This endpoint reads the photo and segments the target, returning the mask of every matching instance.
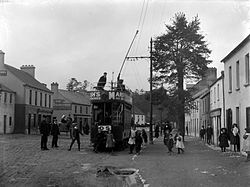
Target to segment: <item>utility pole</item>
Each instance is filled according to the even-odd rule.
[[[149,140],[150,144],[153,144],[153,126],[152,122],[153,114],[152,97],[152,76],[153,72],[152,59],[152,53],[153,41],[151,37],[150,44],[150,56],[141,56],[135,57],[137,56],[131,57],[126,57],[127,60],[131,60],[146,59],[150,59],[150,119]]]

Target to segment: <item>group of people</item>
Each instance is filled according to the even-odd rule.
[[[135,153],[138,154],[140,154],[143,142],[145,144],[147,144],[148,140],[147,134],[145,130],[145,129],[140,130],[136,130],[136,126],[132,126],[131,130],[130,131],[129,138],[128,142],[129,146],[130,149],[129,154],[133,154],[135,148]]]
[[[173,150],[172,150],[174,146],[174,142],[175,143],[177,151],[179,151],[176,153],[181,154],[179,153],[184,153],[184,149],[185,147],[183,142],[183,138],[181,132],[178,131],[174,137],[173,136],[173,135],[168,128],[167,130],[166,128],[166,131],[164,131],[164,143],[167,147],[168,149],[168,153],[171,154],[173,153]]]
[[[59,147],[58,144],[58,136],[60,135],[60,131],[58,123],[56,118],[53,118],[53,122],[51,124],[50,121],[50,116],[44,116],[44,118],[41,123],[40,125],[41,143],[41,150],[49,150],[47,144],[49,135],[52,135],[52,141],[51,146],[52,148],[56,148]],[[75,141],[76,141],[78,145],[78,149],[80,152],[80,134],[83,135],[83,134],[79,128],[79,127],[75,120],[72,121],[72,119],[69,115],[67,118],[67,120],[64,115],[61,120],[62,122],[67,124],[68,131],[70,131],[70,136],[71,140],[72,140],[68,150],[70,151]],[[84,130],[85,134],[87,134],[89,133],[85,131],[87,130]]]
[[[208,126],[205,130],[204,126],[201,127],[200,132],[200,136],[201,140],[205,140],[205,135],[207,135],[207,144],[211,145],[210,144],[212,143],[211,139],[212,140],[213,133],[213,129],[210,124],[209,126],[208,124]]]
[[[107,131],[102,131],[101,128],[98,128],[98,131],[95,137],[94,144],[93,148],[94,147],[93,151],[96,153],[106,150],[110,153],[113,154],[114,149],[116,141],[115,142],[114,136],[111,130],[112,129],[107,129]]]

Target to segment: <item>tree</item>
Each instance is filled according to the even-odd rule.
[[[176,13],[173,19],[171,25],[166,25],[166,33],[159,36],[155,38],[154,44],[153,59],[153,70],[155,73],[153,79],[154,83],[164,83],[167,87],[168,92],[172,99],[169,101],[174,109],[170,112],[174,112],[177,117],[177,124],[182,133],[184,133],[185,125],[185,102],[187,102],[188,94],[184,89],[184,79],[200,79],[204,75],[208,64],[212,62],[208,59],[211,52],[208,48],[206,41],[205,42],[204,37],[200,32],[200,21],[197,16],[189,22],[187,20],[184,13]]]
[[[76,80],[78,79],[74,78],[71,78],[69,81],[69,83],[67,83],[66,88],[68,91],[79,91],[86,90],[89,84],[90,83],[86,80],[85,79],[83,83]]]

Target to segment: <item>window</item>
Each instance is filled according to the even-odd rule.
[[[47,107],[47,94],[45,94],[45,103],[44,101],[45,105],[43,106]]]
[[[88,107],[86,105],[86,114],[88,114]]]
[[[40,106],[42,106],[43,98],[42,97],[42,93],[40,93]]]
[[[239,65],[239,61],[237,61],[236,64],[236,90],[239,90],[240,88],[240,78]]]
[[[10,94],[10,103],[12,103],[12,94]]]
[[[214,103],[216,103],[216,87],[214,85]]]
[[[236,107],[236,123],[238,126],[239,127],[240,126],[239,121],[240,123],[239,118],[240,112],[239,107]]]
[[[229,70],[229,92],[232,92],[232,68],[230,65]]]
[[[37,91],[35,91],[35,105],[37,105]]]
[[[32,90],[30,90],[29,93],[29,103],[31,106],[32,102]]]
[[[4,92],[4,103],[8,102],[7,101],[7,94],[8,93]]]
[[[49,108],[51,108],[51,95],[49,95]]]
[[[245,81],[247,85],[250,84],[250,71],[249,56],[249,52],[246,56],[245,54]]]
[[[217,84],[217,99],[219,102],[220,96],[220,94],[219,89],[219,87],[220,89],[219,84]]]
[[[80,106],[80,113],[82,113],[82,106]]]
[[[247,108],[246,109],[246,123],[247,121],[246,127],[250,128],[250,107],[249,107]]]
[[[12,117],[9,117],[9,126],[13,125],[12,124]]]
[[[75,106],[75,113],[77,113],[77,106]]]

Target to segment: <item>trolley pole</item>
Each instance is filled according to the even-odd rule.
[[[141,56],[135,57],[137,56],[133,57],[126,57],[127,60],[134,60],[143,59],[147,58],[145,59],[150,59],[150,121],[149,138],[149,143],[152,144],[153,144],[153,113],[152,96],[152,76],[153,72],[152,59],[152,55],[153,41],[151,37],[150,44],[150,56]]]

